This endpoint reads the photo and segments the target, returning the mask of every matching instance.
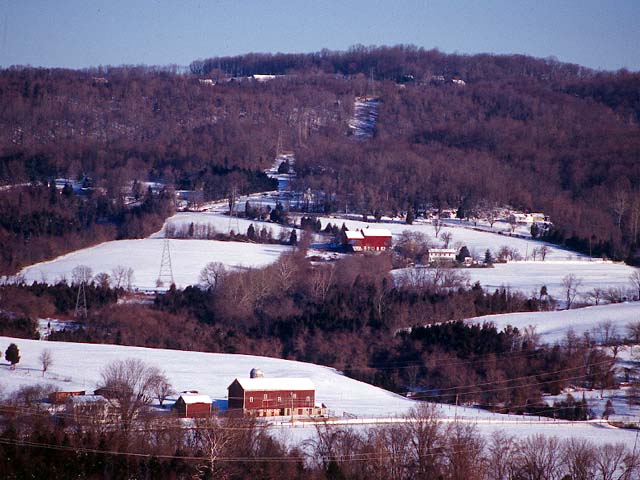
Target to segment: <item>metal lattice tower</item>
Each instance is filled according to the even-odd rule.
[[[85,320],[88,316],[87,303],[86,299],[85,284],[84,279],[79,285],[76,304],[75,311],[75,316],[74,314],[76,320]]]
[[[163,243],[163,247],[161,263],[158,278],[156,284],[158,287],[163,286],[165,281],[170,281],[169,285],[173,284],[174,280],[171,260],[169,239],[165,238]]]

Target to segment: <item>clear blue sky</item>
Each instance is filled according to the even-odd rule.
[[[0,66],[23,65],[81,68],[90,66],[132,64],[163,65],[172,64],[187,65],[194,59],[251,52],[308,52],[323,49],[344,50],[353,45],[390,45],[408,43],[427,48],[437,48],[446,53],[521,53],[541,57],[553,56],[561,60],[600,69],[615,70],[622,68],[640,71],[640,0],[554,0],[485,0],[451,1],[305,0],[144,0],[0,0]]]

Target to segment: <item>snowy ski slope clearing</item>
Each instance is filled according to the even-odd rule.
[[[491,315],[471,318],[464,321],[471,323],[477,323],[492,322],[500,330],[510,325],[521,330],[528,326],[535,326],[542,342],[549,343],[561,342],[571,330],[577,335],[581,335],[587,332],[593,333],[596,341],[601,342],[603,333],[601,327],[604,321],[608,321],[615,327],[618,334],[623,334],[627,324],[640,318],[640,302],[629,302],[587,307],[570,310],[543,312],[527,312]]]
[[[332,368],[307,363],[257,356],[207,353],[108,345],[55,342],[0,337],[0,348],[13,342],[20,348],[21,360],[13,372],[5,361],[0,366],[0,391],[5,395],[21,386],[46,383],[65,391],[84,390],[91,393],[99,380],[101,369],[110,362],[134,357],[163,369],[176,391],[196,390],[217,400],[226,399],[228,385],[237,377],[247,377],[251,368],[260,367],[268,377],[285,377],[310,378],[316,386],[316,402],[324,404],[337,415],[342,417],[344,413],[359,417],[345,420],[356,427],[360,424],[394,421],[415,406],[416,402],[376,387],[344,376]],[[461,421],[476,424],[484,435],[501,429],[520,438],[539,433],[565,438],[591,436],[596,443],[632,442],[636,433],[600,424],[553,422],[549,419],[495,414],[478,409],[438,405],[438,411],[450,422],[455,416]],[[287,428],[279,434],[291,441],[298,441],[315,436],[315,427],[298,424],[298,428]],[[44,348],[51,349],[53,360],[52,367],[42,379],[38,357]]]
[[[161,263],[163,247],[163,238],[148,238],[137,240],[123,240],[106,242],[93,247],[76,251],[47,262],[39,263],[25,268],[19,273],[25,277],[27,282],[42,281],[54,283],[63,277],[70,281],[72,277],[71,272],[77,265],[85,265],[91,268],[94,275],[100,272],[110,273],[115,266],[123,265],[134,269],[134,287],[141,289],[155,289]],[[170,248],[174,279],[177,287],[181,288],[199,283],[198,276],[208,262],[220,262],[230,268],[262,267],[275,262],[283,252],[288,251],[290,247],[278,245],[269,245],[235,242],[227,242],[208,240],[170,240]]]

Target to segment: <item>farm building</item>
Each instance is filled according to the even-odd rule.
[[[427,263],[438,262],[455,262],[457,253],[456,249],[434,248],[429,248],[427,255]]]
[[[77,396],[84,395],[87,393],[83,390],[84,391],[55,391],[49,394],[48,397],[49,402],[53,404],[61,404],[66,402],[68,398],[72,396]]]
[[[236,379],[228,386],[228,408],[231,413],[235,412],[262,417],[271,416],[281,416],[322,415],[326,413],[326,408],[315,406],[315,386],[309,378],[264,378],[259,371],[253,369],[251,378]]]
[[[211,415],[212,399],[207,395],[200,394],[196,392],[183,392],[174,404],[172,408],[177,415],[184,418],[190,418],[205,417]]]
[[[77,421],[81,420],[85,422],[88,417],[98,422],[104,422],[110,417],[115,416],[115,411],[106,398],[100,395],[74,395],[68,397],[65,404],[66,413]]]
[[[391,248],[392,235],[390,231],[386,229],[373,229],[368,228],[364,229],[351,231],[345,231],[345,244],[353,249],[354,252],[375,251],[385,251]]]

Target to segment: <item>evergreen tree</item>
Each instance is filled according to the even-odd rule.
[[[278,173],[281,174],[288,174],[290,170],[290,165],[288,160],[283,160],[285,161],[281,162],[278,168]]]
[[[292,230],[290,236],[289,240],[289,244],[293,246],[297,245],[297,234],[295,230]]]
[[[407,212],[406,219],[407,220],[405,220],[407,224],[412,225],[414,221],[415,217],[414,214],[413,209],[410,208]]]
[[[249,201],[247,200],[245,204],[245,217],[249,219],[254,219],[256,215],[255,214],[254,210]]]
[[[540,232],[540,230],[537,224],[535,223],[533,223],[530,230],[531,235],[533,238],[537,238],[539,236]]]
[[[255,228],[253,224],[250,224],[247,230],[247,237],[249,240],[254,241],[256,240],[256,235]]]
[[[486,265],[491,265],[493,264],[493,260],[492,255],[490,249],[488,249],[485,251],[484,262]]]
[[[613,415],[616,413],[614,407],[613,407],[611,399],[608,399],[605,406],[602,416],[603,419],[608,420],[609,416]]]
[[[11,365],[12,369],[15,369],[15,365],[20,362],[20,356],[18,347],[15,343],[11,343],[7,349],[5,353],[5,358]]]
[[[470,257],[471,256],[469,251],[467,247],[463,245],[456,257],[456,260],[461,263],[463,263],[466,257]]]

